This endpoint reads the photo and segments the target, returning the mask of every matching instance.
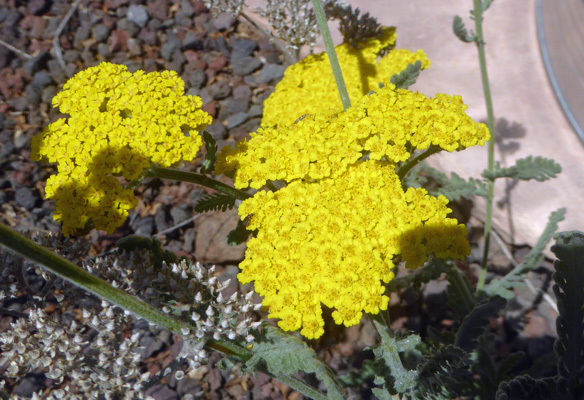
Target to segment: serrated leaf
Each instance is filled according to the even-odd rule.
[[[421,60],[418,60],[414,63],[409,63],[405,69],[398,74],[394,74],[389,81],[399,89],[406,89],[415,83],[420,73],[422,66]]]
[[[235,204],[236,198],[230,195],[221,193],[216,193],[214,194],[209,194],[203,195],[194,208],[197,213],[220,210],[224,212],[228,210],[233,208]]]
[[[482,176],[486,179],[493,181],[499,178],[511,178],[519,180],[531,180],[533,179],[541,182],[556,177],[557,174],[561,172],[561,166],[553,160],[544,158],[540,156],[534,157],[529,155],[528,157],[516,160],[516,162],[514,166],[503,168],[497,161],[493,172],[487,170],[483,171]]]
[[[211,134],[204,130],[202,133],[205,145],[206,153],[205,159],[202,167],[200,172],[204,174],[213,171],[215,167],[217,150],[218,148],[215,140]]]
[[[467,277],[461,274],[455,266],[452,266],[448,271],[448,280],[449,284],[447,288],[448,300],[448,305],[454,313],[457,320],[462,321],[472,310],[476,304],[476,300],[474,296],[474,291],[471,283]]]
[[[495,296],[477,303],[474,308],[463,320],[457,332],[455,343],[455,345],[468,352],[474,349],[477,340],[483,334],[491,319],[497,317],[500,311],[506,304],[506,301],[503,297]]]
[[[388,390],[383,388],[372,388],[372,392],[378,400],[394,400],[394,398]]]
[[[467,353],[463,350],[453,345],[449,345],[436,349],[427,355],[424,363],[418,367],[420,384],[416,389],[416,399],[450,399],[459,397],[462,393],[462,388],[470,382],[472,382],[472,374],[469,369],[470,362]]]
[[[551,249],[558,259],[554,263],[555,271],[553,275],[554,284],[553,291],[556,296],[559,313],[556,323],[558,338],[554,346],[554,350],[558,357],[558,374],[567,380],[567,386],[574,389],[574,398],[582,398],[584,391],[582,384],[584,377],[584,298],[582,291],[584,287],[584,233],[579,231],[559,232],[554,238],[556,242]]]
[[[449,268],[447,264],[438,260],[437,261],[416,270],[403,277],[395,278],[386,285],[387,292],[396,292],[411,286],[412,285],[420,285],[436,279],[443,273],[448,272]]]
[[[476,35],[473,33],[469,34],[461,17],[457,15],[453,20],[453,31],[456,36],[462,41],[468,43],[473,41],[476,39]]]
[[[335,375],[325,363],[316,355],[315,351],[304,342],[294,336],[284,333],[279,329],[268,325],[264,325],[262,337],[260,341],[256,341],[253,348],[254,354],[245,364],[246,368],[253,370],[257,368],[259,363],[265,362],[268,371],[276,376],[289,376],[300,371],[307,373],[313,373],[323,382],[327,389],[327,397],[331,399],[343,399],[342,390],[335,379]]]
[[[237,225],[235,229],[229,232],[226,238],[226,243],[231,246],[236,246],[243,243],[247,241],[248,238],[253,232],[246,229],[246,225],[245,221],[239,220]]]
[[[508,382],[503,382],[500,384],[496,394],[496,400],[522,400],[526,399],[533,400],[566,400],[575,398],[569,396],[565,386],[567,382],[559,382],[554,378],[535,379],[529,376],[520,376]]]
[[[523,261],[502,278],[493,280],[484,288],[484,292],[489,296],[493,296],[497,295],[507,299],[511,299],[515,296],[513,292],[514,288],[522,286],[525,278],[528,272],[538,267],[541,263],[544,257],[543,252],[553,237],[558,228],[558,223],[563,220],[566,210],[564,207],[551,213],[544,231],[538,240],[536,244],[525,257]]]
[[[475,196],[487,197],[487,185],[482,181],[470,177],[468,181],[453,172],[452,172],[450,178],[443,187],[434,190],[435,194],[444,196],[450,200],[457,200],[464,197],[466,198]]]

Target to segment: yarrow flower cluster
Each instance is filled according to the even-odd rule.
[[[326,52],[314,55],[310,55],[287,69],[282,80],[277,85],[274,92],[264,103],[264,112],[261,124],[264,128],[291,124],[301,116],[312,113],[316,110],[329,114],[340,112],[343,108]],[[393,49],[397,36],[394,27],[383,29],[378,37],[370,38],[360,42],[356,46],[346,43],[335,47],[349,96],[352,101],[358,101],[361,97],[378,88],[380,82],[388,83],[393,75],[402,71],[410,63],[421,61],[423,69],[429,68],[430,62],[423,51],[411,52],[405,49]],[[385,56],[378,58],[388,50]]]
[[[367,153],[370,160],[385,160],[394,164],[408,160],[414,150],[423,150],[433,145],[448,151],[458,150],[476,145],[483,145],[489,138],[489,132],[484,124],[474,122],[465,112],[467,107],[459,96],[439,94],[434,98],[427,98],[422,94],[403,89],[395,89],[394,85],[390,84],[363,98],[347,111],[330,116],[320,114],[308,116],[294,124],[281,126],[277,128],[260,128],[256,133],[252,133],[249,142],[243,141],[232,147],[222,148],[215,171],[233,176],[235,188],[251,187],[259,190],[267,181],[305,179],[337,178],[344,174],[348,166],[358,161]]]
[[[133,180],[138,178],[153,162],[166,168],[182,160],[193,161],[203,141],[198,133],[213,119],[201,109],[202,103],[200,97],[184,95],[184,82],[172,71],[146,73],[139,71],[133,74],[127,71],[126,66],[107,63],[102,63],[77,74],[65,84],[63,91],[54,97],[53,105],[69,116],[53,123],[32,140],[32,158],[37,161],[43,158],[49,161],[58,163],[58,174],[49,178],[46,187],[46,197],[56,199],[55,220],[63,222],[63,235],[82,233],[90,221],[96,228],[110,232],[121,225],[136,202],[131,189],[124,188],[117,177]]]

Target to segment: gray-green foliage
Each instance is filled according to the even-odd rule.
[[[320,379],[326,387],[328,392],[326,396],[330,399],[343,399],[342,389],[336,381],[334,374],[330,369],[305,342],[272,326],[265,324],[263,328],[262,336],[253,347],[254,354],[245,364],[246,369],[251,370],[257,369],[261,363],[265,363],[268,371],[277,377],[282,376],[290,376],[300,371],[307,373],[314,373],[318,379]]]
[[[546,247],[551,240],[558,228],[558,223],[563,220],[566,210],[562,208],[550,214],[546,228],[536,244],[525,257],[523,261],[512,269],[508,274],[501,278],[492,280],[484,289],[485,293],[491,296],[497,295],[507,299],[510,299],[514,297],[513,289],[523,285],[523,281],[529,271],[539,267],[544,257],[543,252]]]
[[[457,15],[453,20],[453,31],[456,36],[462,41],[467,43],[472,42],[476,40],[476,34],[472,30],[469,34],[461,17]]]
[[[235,204],[236,198],[230,195],[221,193],[216,193],[214,194],[209,194],[203,195],[194,208],[197,213],[220,210],[221,211],[226,211],[233,208]]]
[[[399,89],[406,89],[415,83],[420,73],[422,66],[421,60],[418,60],[414,63],[409,63],[405,69],[398,74],[394,74],[390,79],[390,82],[395,85]]]
[[[561,172],[561,166],[553,160],[544,158],[540,156],[535,157],[531,156],[525,157],[527,158],[518,159],[514,165],[510,167],[501,167],[500,163],[496,163],[493,172],[487,170],[483,171],[482,175],[485,179],[493,181],[499,178],[511,178],[519,180],[536,180],[541,182],[556,177],[557,174]]]
[[[428,191],[434,196],[442,195],[451,201],[466,197],[478,196],[487,197],[487,184],[481,180],[473,178],[467,180],[452,172],[450,178],[444,173],[422,162],[408,174],[408,186],[416,187],[427,182],[427,179],[421,178],[423,174],[432,178],[438,186],[436,187],[427,187]]]
[[[435,261],[404,276],[392,279],[386,286],[388,292],[396,292],[402,289],[413,286],[417,286],[439,278],[442,273],[446,273],[449,269],[448,265],[441,260],[435,260]]]
[[[502,297],[494,296],[485,299],[475,304],[475,306],[471,312],[463,319],[456,335],[455,345],[464,350],[469,351],[473,349],[476,344],[476,342],[483,333],[489,322],[489,319],[496,318],[502,308],[506,305],[506,301]]]

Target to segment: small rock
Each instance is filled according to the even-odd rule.
[[[264,83],[269,85],[273,85],[279,82],[283,77],[285,71],[287,67],[283,65],[273,64],[265,64],[260,72],[260,83]]]
[[[97,47],[98,54],[102,57],[108,59],[111,54],[110,46],[104,43],[99,43]]]
[[[178,394],[167,386],[162,384],[158,384],[153,386],[146,391],[146,396],[150,396],[156,400],[178,400],[179,398]]]
[[[207,77],[206,76],[205,72],[202,70],[193,70],[195,71],[188,72],[184,74],[183,73],[183,78],[188,85],[192,88],[200,89],[201,87],[205,85]]]
[[[88,39],[89,39],[91,35],[91,31],[89,26],[87,25],[80,25],[75,31],[74,35],[73,46],[75,48],[79,48],[83,47],[81,43]]]
[[[127,47],[130,54],[134,56],[138,56],[142,55],[142,50],[141,41],[138,39],[134,38],[130,38],[127,42]]]
[[[170,2],[169,0],[149,0],[147,4],[147,8],[150,15],[151,16],[158,19],[162,21],[167,19],[169,14]]]
[[[187,62],[185,57],[183,53],[180,49],[178,49],[173,52],[172,57],[171,65],[172,69],[173,70],[180,74],[182,72],[183,66]]]
[[[186,205],[182,205],[180,206],[176,206],[171,208],[170,210],[170,214],[173,220],[174,225],[177,225],[185,221],[190,218],[192,213],[187,212],[186,207],[187,209]]]
[[[102,24],[98,24],[93,27],[92,28],[92,34],[95,39],[99,42],[103,42],[107,41],[107,39],[111,30],[109,28]]]
[[[199,91],[198,94],[198,95],[201,99],[204,105],[210,104],[213,100],[213,98],[210,93],[208,88],[206,87],[205,87]]]
[[[157,232],[161,232],[166,230],[172,226],[172,221],[170,217],[163,206],[157,209],[154,218],[157,231]]]
[[[123,29],[117,29],[113,30],[110,36],[111,42],[110,49],[110,53],[114,53],[123,50],[127,48],[127,43],[131,36],[129,32]],[[98,46],[98,52],[99,50],[99,44]],[[127,22],[130,23],[132,22]]]
[[[231,55],[232,59],[250,56],[252,56],[255,50],[258,49],[258,44],[250,39],[242,38],[244,39],[239,39],[235,40],[231,43],[232,47],[232,53]]]
[[[179,4],[179,10],[177,14],[177,19],[183,18],[187,18],[191,19],[194,15],[195,14],[195,10],[190,0],[181,0]]]
[[[158,35],[153,31],[148,28],[143,28],[140,32],[138,36],[139,39],[143,41],[144,44],[151,46],[156,46],[160,45]]]
[[[231,87],[230,86],[226,81],[222,80],[221,80],[209,86],[208,89],[210,95],[213,99],[218,100],[223,99],[230,95],[231,91]]]
[[[66,65],[65,72],[67,77],[70,78],[74,76],[78,71],[78,68],[76,64],[72,63],[67,63]]]
[[[218,120],[214,120],[212,124],[207,127],[206,129],[212,136],[216,141],[226,139],[228,135],[227,134],[227,130],[223,124],[219,121]]]
[[[84,48],[81,54],[81,58],[83,63],[83,65],[88,66],[88,67],[97,65],[97,64],[94,53],[89,47],[85,47],[87,48]]]
[[[213,61],[208,64],[208,66],[218,72],[222,71],[223,69],[227,65],[228,61],[226,57],[224,56],[219,56]]]
[[[14,198],[17,205],[26,209],[29,211],[41,204],[41,200],[40,195],[37,189],[32,189],[28,187],[24,186],[16,189],[14,194]]]
[[[159,30],[162,26],[162,21],[156,18],[153,18],[148,22],[147,27],[150,30],[155,31]]]
[[[221,13],[215,18],[211,21],[213,26],[218,30],[220,31],[224,31],[230,29],[235,24],[236,20],[230,13]]]
[[[196,233],[197,235],[196,229],[192,228],[188,228],[184,233],[183,239],[184,238],[183,250],[188,253],[192,253],[195,251],[195,247]]]
[[[233,72],[238,75],[243,76],[250,74],[260,68],[263,65],[259,59],[252,57],[248,56],[246,57],[239,58],[232,60],[232,64]]]
[[[29,100],[33,104],[37,105],[41,102],[42,94],[42,89],[34,84],[30,83],[25,88],[25,95]]]
[[[59,91],[57,87],[50,85],[52,86],[48,86],[44,89],[43,89],[41,98],[43,103],[50,104],[52,104],[52,100],[53,98],[58,92]]]
[[[233,115],[243,112],[247,112],[249,106],[249,102],[232,98],[227,98],[227,99],[220,101],[221,108],[220,113],[220,119],[224,120],[224,119],[228,118]]]
[[[233,95],[234,99],[241,101],[248,102],[251,100],[252,93],[251,88],[247,85],[243,84],[238,86],[233,89]]]
[[[49,74],[45,71],[40,71],[33,75],[33,77],[32,84],[39,87],[39,88],[43,89],[52,83],[52,79]]]
[[[21,396],[27,398],[32,397],[33,393],[39,391],[43,388],[45,380],[45,375],[42,373],[28,373],[24,378],[20,379],[15,387],[12,392],[14,395]]]
[[[252,118],[257,117],[261,117],[263,113],[263,105],[257,104],[252,106],[251,106],[247,112],[251,119]]]
[[[249,119],[249,115],[247,113],[243,112],[239,112],[228,119],[227,125],[227,129],[231,129],[236,127],[242,124],[248,120]]]
[[[261,122],[261,118],[252,118],[254,119],[249,119],[243,126],[245,132],[255,132],[260,126]]]
[[[132,21],[126,18],[122,18],[116,23],[117,30],[122,30],[128,33],[130,37],[136,37],[140,30],[139,26],[135,23]]]
[[[80,56],[79,51],[75,50],[68,50],[64,52],[63,56],[63,60],[68,63],[73,63],[77,62],[80,58]]]
[[[135,24],[141,28],[145,27],[149,19],[148,11],[147,8],[142,5],[135,5],[133,4],[129,6],[126,16],[127,19]]]
[[[26,61],[23,66],[24,70],[31,76],[41,69],[46,68],[48,61],[52,58],[48,52],[41,52]]]
[[[160,49],[160,54],[165,60],[170,61],[172,57],[173,52],[178,49],[180,49],[181,45],[180,41],[177,36],[173,33],[169,33],[166,41],[162,45]]]
[[[215,39],[215,48],[221,52],[225,57],[230,57],[230,52],[227,46],[227,44],[223,36],[220,36]]]
[[[17,97],[11,98],[7,100],[7,104],[16,111],[24,111],[28,109],[28,105],[29,101],[27,97],[23,96],[19,97]]]
[[[185,35],[182,41],[182,50],[203,50],[203,41],[200,33],[189,31]]]
[[[201,98],[204,105],[200,109],[208,114],[213,118],[217,117],[216,116],[217,109],[217,105],[215,101],[212,101],[205,103],[205,98],[203,97],[203,93],[201,93]]]

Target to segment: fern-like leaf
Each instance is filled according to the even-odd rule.
[[[514,298],[514,288],[522,286],[525,278],[528,272],[538,267],[541,263],[544,257],[543,252],[554,235],[558,228],[558,223],[564,219],[566,209],[562,208],[551,213],[544,231],[538,240],[536,244],[526,256],[522,262],[516,266],[506,275],[502,278],[493,280],[484,288],[485,293],[490,296],[497,295],[507,299]]]
[[[392,279],[386,286],[388,292],[396,292],[402,289],[404,289],[413,285],[418,286],[422,284],[438,278],[443,273],[448,272],[449,266],[441,260],[435,260],[435,262],[418,269],[402,277]]]
[[[435,349],[427,355],[424,363],[418,367],[420,384],[416,389],[416,399],[450,399],[455,398],[461,395],[464,389],[473,378],[469,368],[470,362],[467,353],[460,348],[453,345],[449,345]]]
[[[243,243],[247,241],[248,237],[254,232],[247,230],[245,221],[239,220],[237,225],[235,229],[229,232],[226,238],[226,243],[231,246],[236,246]]]
[[[244,364],[247,371],[255,370],[260,363],[264,362],[267,367],[268,371],[278,378],[278,376],[289,376],[300,371],[307,373],[313,373],[323,382],[327,389],[327,397],[330,399],[344,399],[341,388],[337,382],[334,374],[330,369],[305,342],[291,335],[284,333],[280,329],[268,325],[264,325],[261,340],[256,342],[253,347],[254,355]]]
[[[520,376],[508,382],[503,382],[500,384],[496,394],[496,400],[522,400],[526,399],[533,400],[563,400],[574,399],[568,395],[565,385],[567,383],[554,378],[535,379],[529,376]]]
[[[460,273],[457,268],[453,266],[448,271],[448,280],[449,284],[447,288],[448,298],[448,305],[454,313],[457,320],[462,321],[473,309],[476,303],[473,287],[469,279]]]
[[[455,343],[455,345],[469,352],[474,348],[477,341],[484,332],[488,325],[491,319],[497,317],[500,311],[506,304],[506,300],[498,296],[494,296],[477,303],[474,308],[463,320],[457,332]]]
[[[558,338],[554,346],[555,351],[558,358],[558,367],[559,375],[566,379],[567,387],[572,388],[574,397],[580,399],[584,397],[584,298],[583,294],[584,282],[584,233],[576,231],[558,233],[555,237],[556,242],[551,249],[558,259],[554,262],[555,271],[553,277],[555,283],[553,289],[556,296],[559,313],[556,323]]]
[[[205,145],[206,153],[205,159],[202,166],[201,171],[204,174],[213,171],[215,167],[217,150],[218,148],[215,140],[212,135],[205,130],[202,133]]]
[[[415,83],[420,73],[422,66],[421,60],[418,60],[414,63],[409,63],[405,69],[398,74],[394,74],[389,81],[399,89],[406,89]]]
[[[476,36],[471,30],[471,34],[469,34],[461,17],[457,15],[453,20],[453,31],[456,36],[462,41],[468,43],[476,40]]]
[[[236,198],[230,195],[221,193],[216,193],[214,194],[207,194],[202,197],[197,203],[194,209],[198,213],[213,211],[219,210],[224,212],[228,210],[233,208],[235,204]]]
[[[518,159],[514,165],[506,168],[501,167],[500,163],[496,163],[493,172],[487,170],[483,171],[482,176],[486,179],[493,181],[499,178],[511,178],[519,180],[531,180],[533,179],[541,182],[556,177],[557,174],[561,172],[561,166],[553,160],[544,158],[540,156],[535,157],[529,156],[522,159]]]
[[[432,167],[425,163],[420,163],[420,171],[426,173],[435,180],[436,180],[441,187],[433,189],[428,187],[428,191],[433,195],[442,195],[451,200],[457,200],[464,197],[480,196],[483,197],[487,197],[487,185],[481,180],[470,178],[466,180],[453,172],[450,178],[444,173]]]

